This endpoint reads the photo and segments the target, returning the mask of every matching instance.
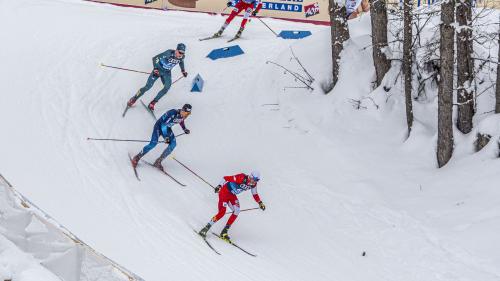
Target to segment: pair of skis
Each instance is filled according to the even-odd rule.
[[[152,110],[145,104],[144,103],[141,99],[140,102],[146,110],[147,111],[149,112],[156,122],[157,119],[156,116]],[[125,109],[124,110],[122,114],[122,117],[126,117],[125,116],[127,112],[132,106],[128,106],[128,104],[127,104]]]
[[[144,160],[140,160],[141,162],[146,164],[158,170],[175,182],[179,185],[183,187],[187,186],[181,182],[164,170],[157,167],[153,164],[149,162]],[[129,159],[131,163],[134,173],[138,181],[141,181],[138,175],[137,168],[135,167],[134,166],[132,162],[132,158],[129,153]]]
[[[202,41],[209,40],[217,38],[222,37],[222,35],[214,35],[204,38],[199,39],[199,41]],[[237,34],[234,37],[226,41],[229,42],[227,43],[232,42],[240,38],[242,36]]]
[[[223,241],[231,245],[245,253],[253,257],[256,257],[256,255],[244,249],[232,241],[228,239],[224,239],[219,235],[213,232],[211,233]],[[201,237],[211,250],[213,250],[216,254],[221,255],[208,241],[206,237],[201,235],[195,230],[194,231],[195,233]]]

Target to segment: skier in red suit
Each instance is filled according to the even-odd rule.
[[[238,38],[240,37],[250,16],[256,16],[259,11],[262,7],[262,3],[261,0],[237,0],[233,10],[222,26],[218,32],[214,34],[214,37],[220,37],[225,29],[230,23],[241,11],[245,11],[241,25],[235,37]],[[228,1],[227,6],[229,7],[233,5],[233,1]]]
[[[240,207],[238,199],[236,195],[246,190],[251,190],[254,199],[259,205],[260,209],[265,210],[265,205],[261,200],[257,192],[257,184],[260,179],[260,172],[254,171],[249,175],[242,173],[231,176],[225,176],[222,182],[215,188],[215,193],[219,192],[218,212],[203,229],[199,230],[200,235],[205,237],[207,232],[212,226],[214,224],[224,216],[226,212],[226,207],[229,207],[233,211],[220,235],[222,239],[228,240],[230,239],[227,232],[236,219],[240,211]]]

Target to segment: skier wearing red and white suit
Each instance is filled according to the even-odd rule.
[[[240,207],[238,199],[236,195],[246,190],[251,190],[254,199],[262,210],[265,210],[265,205],[261,200],[257,192],[257,184],[260,179],[260,174],[256,170],[249,175],[242,173],[231,176],[225,176],[219,185],[215,189],[215,193],[219,192],[218,212],[210,221],[199,233],[200,235],[205,236],[207,232],[211,227],[214,224],[224,216],[226,212],[226,207],[229,207],[233,212],[229,218],[225,226],[220,235],[224,239],[229,240],[229,237],[227,233],[229,229],[236,219],[240,211]]]
[[[245,11],[241,25],[235,37],[240,37],[250,16],[256,16],[259,11],[262,7],[262,3],[261,0],[235,0],[236,4],[234,6],[233,10],[222,26],[218,32],[214,34],[214,37],[220,37],[225,29],[230,23],[241,11]],[[230,1],[226,3],[228,7],[232,6],[234,2]]]

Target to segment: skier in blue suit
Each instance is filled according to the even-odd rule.
[[[168,111],[157,120],[154,126],[153,131],[150,142],[135,156],[132,158],[132,164],[135,169],[140,159],[158,144],[158,141],[160,134],[169,144],[158,159],[154,162],[154,166],[161,170],[163,170],[161,163],[176,147],[176,139],[171,127],[178,123],[181,126],[185,134],[189,134],[190,130],[186,128],[184,124],[184,120],[191,114],[192,107],[190,104],[186,104],[180,109],[172,109]]]
[[[188,74],[185,70],[184,61],[186,46],[182,43],[178,43],[176,50],[170,49],[152,58],[154,68],[149,77],[145,86],[138,90],[136,94],[127,102],[127,106],[130,107],[146,92],[153,87],[156,80],[160,78],[164,86],[158,93],[154,99],[149,103],[148,108],[153,111],[156,103],[167,93],[172,84],[171,71],[178,63],[180,67],[183,75],[186,78]]]

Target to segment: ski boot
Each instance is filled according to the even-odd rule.
[[[223,229],[220,234],[221,239],[222,239],[228,242],[230,241],[230,237],[229,237],[227,232],[228,232],[230,226],[228,225],[226,225]]]
[[[154,100],[150,102],[148,106],[148,108],[152,111],[154,111],[155,104],[158,103]]]
[[[244,30],[243,26],[242,28],[241,26],[240,28],[237,33],[236,32],[235,38],[240,38],[242,33]]]
[[[220,37],[224,31],[225,29],[225,28],[223,25],[219,30],[219,31],[214,34],[213,37]]]
[[[137,100],[136,96],[134,96],[127,102],[127,106],[130,107],[132,107],[135,103]]]
[[[203,237],[206,237],[206,235],[208,231],[211,227],[211,224],[209,223],[197,233],[199,234],[199,235]]]
[[[162,157],[158,158],[154,163],[153,166],[159,169],[159,170],[164,171],[164,169],[161,163],[163,160],[163,158]]]
[[[140,153],[133,157],[132,161],[132,165],[134,169],[137,167],[139,160],[143,157],[144,153],[143,155],[140,151]]]

